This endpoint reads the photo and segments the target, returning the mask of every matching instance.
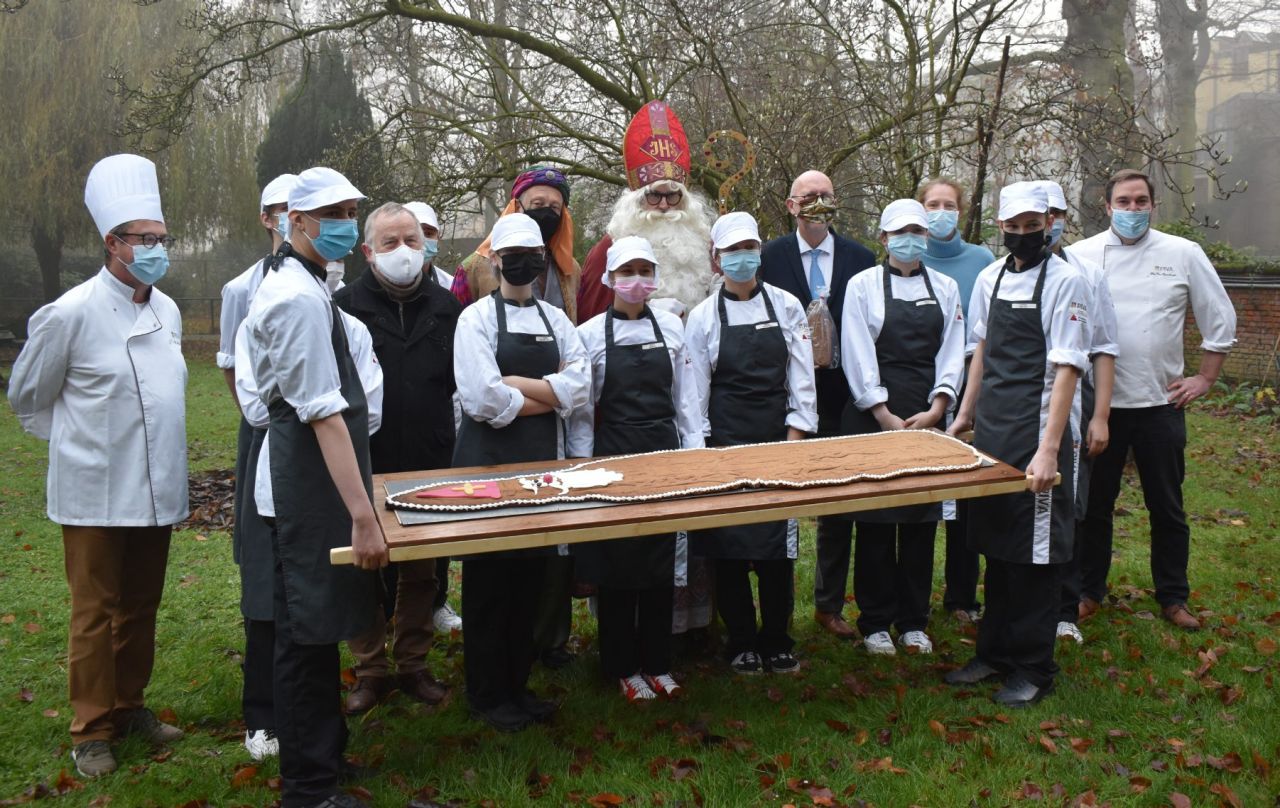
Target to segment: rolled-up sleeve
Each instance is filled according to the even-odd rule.
[[[1218,274],[1199,245],[1190,245],[1193,249],[1188,266],[1191,303],[1197,326],[1202,334],[1201,350],[1219,353],[1229,353],[1236,342],[1237,320],[1235,310]]]
[[[1073,266],[1060,286],[1052,308],[1042,313],[1042,318],[1050,318],[1048,327],[1049,341],[1046,359],[1048,363],[1056,365],[1071,365],[1083,373],[1088,370],[1092,332],[1089,324],[1092,308],[1092,290],[1088,280]]]
[[[221,294],[219,349],[216,355],[216,365],[223,370],[231,369],[235,366],[236,350],[235,344],[237,332],[247,313],[249,301],[247,291],[241,283],[242,276],[237,276],[223,286]]]
[[[71,330],[63,320],[56,304],[51,304],[43,307],[33,314],[28,323],[28,339],[13,366],[8,385],[8,399],[24,431],[46,441],[50,439],[52,427],[52,412],[66,379],[70,350]]]
[[[234,372],[236,395],[243,415],[248,423],[255,428],[264,429],[269,426],[269,412],[259,393],[258,385],[253,374],[252,362],[245,360],[234,365]],[[234,336],[234,354],[247,358],[251,355],[248,343],[249,323],[243,321]]]
[[[591,374],[586,349],[573,324],[560,310],[547,306],[547,314],[560,351],[562,365],[558,372],[544,376],[543,380],[549,383],[558,402],[556,413],[562,418],[568,419],[573,410],[586,404],[591,396]]]
[[[816,406],[816,387],[812,345],[804,309],[796,298],[785,295],[783,308],[784,326],[789,356],[787,370],[788,404],[787,425],[806,433],[817,433],[818,421]]]
[[[1092,281],[1093,293],[1093,325],[1090,352],[1092,358],[1104,353],[1113,357],[1119,357],[1118,326],[1115,306],[1104,274],[1098,270]]]
[[[259,318],[257,336],[262,350],[266,352],[282,397],[295,409],[300,420],[306,424],[347,410],[348,403],[340,393],[341,382],[332,346],[332,311],[321,298],[300,294],[284,298],[270,305]]]
[[[492,313],[492,298],[486,298],[467,308],[460,315],[455,333],[454,354],[454,371],[459,402],[463,415],[498,428],[505,427],[515,419],[524,405],[524,396],[518,390],[503,383],[496,359],[496,336],[491,335],[488,326]]]

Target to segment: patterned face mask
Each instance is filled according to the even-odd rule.
[[[837,208],[833,201],[827,201],[820,197],[799,207],[799,217],[808,221],[823,224],[829,224],[834,218]]]

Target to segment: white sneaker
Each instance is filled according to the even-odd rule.
[[[869,653],[877,655],[896,655],[896,649],[888,631],[880,631],[872,634],[864,638],[864,646]]]
[[[628,701],[656,700],[657,695],[642,674],[638,673],[619,680],[621,692]]]
[[[433,615],[433,622],[436,630],[443,633],[451,632],[453,630],[461,630],[463,626],[462,618],[456,613],[447,602],[445,605],[435,611]]]
[[[253,760],[260,761],[268,757],[274,757],[279,755],[279,742],[274,732],[267,730],[251,730],[246,732],[244,745]]]
[[[909,653],[924,654],[931,654],[933,651],[933,646],[929,637],[922,631],[908,631],[900,636],[898,641],[902,648]]]
[[[1056,636],[1059,639],[1069,638],[1078,644],[1083,644],[1084,640],[1082,633],[1079,628],[1075,623],[1064,621],[1057,623]]]

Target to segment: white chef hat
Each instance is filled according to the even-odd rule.
[[[1062,187],[1058,182],[1049,180],[1043,180],[1036,183],[1046,195],[1046,199],[1049,209],[1067,210],[1067,204],[1064,192]]]
[[[928,222],[926,210],[920,202],[914,199],[904,199],[894,201],[885,207],[880,218],[880,230],[884,232],[894,232],[913,224],[928,228]]]
[[[740,211],[736,211],[720,216],[711,228],[711,235],[713,246],[717,249],[724,249],[740,242],[750,240],[761,241],[759,234],[757,222],[751,214]]]
[[[262,190],[260,201],[261,208],[265,209],[272,206],[287,203],[290,191],[299,178],[296,174],[286,173],[278,176],[269,182]]]
[[[654,265],[654,279],[657,279],[658,262],[651,245],[648,239],[637,236],[627,236],[614,241],[607,251],[606,266],[606,271],[601,277],[601,282],[607,287],[612,288],[613,284],[611,273],[628,262],[635,259],[644,259]]]
[[[999,201],[998,220],[1007,221],[1020,214],[1029,212],[1042,213],[1047,212],[1049,206],[1047,196],[1043,188],[1037,182],[1015,182],[1004,186],[1000,192]]]
[[[513,212],[499,218],[493,227],[490,238],[490,246],[493,251],[514,247],[544,247],[541,231],[537,223],[530,217],[523,213]]]
[[[366,198],[345,176],[335,170],[325,167],[312,167],[298,174],[295,183],[288,193],[288,210],[310,211],[348,200],[360,200]]]
[[[439,224],[437,216],[432,206],[420,201],[407,202],[404,207],[415,215],[420,225],[424,225],[439,229]]]
[[[124,223],[136,220],[164,221],[162,210],[155,164],[146,158],[132,154],[116,154],[103,159],[93,166],[86,181],[84,201],[103,238],[114,228]]]

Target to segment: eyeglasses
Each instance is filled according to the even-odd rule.
[[[159,236],[152,234],[143,234],[124,232],[114,233],[118,238],[126,236],[135,237],[141,239],[141,246],[148,248],[154,247],[158,244],[162,245],[166,250],[171,249],[177,241],[174,237],[167,235]]]
[[[801,205],[809,205],[819,200],[828,205],[834,205],[837,200],[833,193],[822,192],[824,193],[813,193],[802,195],[795,195],[788,197],[789,199],[798,200]]]
[[[679,189],[665,192],[659,191],[646,191],[644,195],[646,203],[650,205],[659,205],[664,199],[669,207],[677,206],[681,201],[684,193]]]

